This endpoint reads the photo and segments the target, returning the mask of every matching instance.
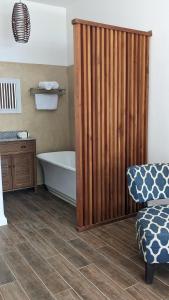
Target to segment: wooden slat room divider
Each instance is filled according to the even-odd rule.
[[[129,165],[146,163],[147,157],[147,132],[148,88],[149,44],[149,39],[152,33],[122,28],[77,19],[73,20],[74,30],[75,62],[75,93],[76,147],[77,191],[77,226],[79,230],[84,230],[94,225],[111,221],[129,216],[137,211],[136,205],[132,203],[128,195],[126,180],[126,170]]]

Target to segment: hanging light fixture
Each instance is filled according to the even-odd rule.
[[[22,43],[26,43],[29,41],[30,33],[31,28],[30,17],[27,5],[23,3],[21,1],[14,4],[14,6],[12,16],[12,24],[13,34],[16,42]]]

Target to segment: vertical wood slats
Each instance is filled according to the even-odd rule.
[[[106,56],[105,49],[105,30],[103,27],[101,30],[101,98],[104,99],[105,97],[105,79],[104,81],[105,73],[105,54]],[[104,134],[105,128],[105,117],[106,119],[105,110],[105,102],[102,102],[101,123],[101,128],[102,132],[101,137],[101,169],[102,171],[105,166],[105,138]],[[101,196],[102,202],[101,211],[101,215],[102,219],[104,218],[105,214],[106,200],[105,199],[105,172],[102,172],[101,185]]]
[[[96,135],[97,125],[96,127],[97,121],[97,109],[95,103],[95,101],[92,101],[92,113],[93,111],[92,120],[92,134],[96,137],[92,139],[93,153],[93,162],[92,160],[93,166],[92,178],[93,180],[93,194],[92,192],[93,200],[93,211],[96,212],[97,210],[97,197],[98,193],[97,184],[97,176],[96,178],[97,170],[97,142]],[[92,61],[92,99],[95,99],[96,97],[96,28],[94,27],[90,30],[92,30],[92,51],[91,49]],[[97,215],[93,213],[93,223],[96,223],[97,221]],[[77,158],[78,160],[78,155]]]
[[[77,189],[76,196],[78,200],[77,209],[77,223],[79,227],[83,227],[85,223],[84,220],[84,192],[83,175],[83,171],[82,167],[83,163],[83,119],[82,121],[83,108],[82,104],[84,100],[81,96],[82,90],[82,65],[81,58],[82,52],[81,54],[82,49],[81,38],[81,26],[82,25],[78,24],[74,27],[74,31],[75,53],[75,67],[75,78],[76,82],[75,95],[76,102],[75,100],[75,125],[76,131],[75,129],[76,147],[77,152],[76,159],[76,185]]]
[[[101,56],[100,41],[100,29],[98,28],[96,28],[96,100],[95,104],[97,108],[97,124],[96,122],[97,132],[96,138],[97,144],[97,174],[95,174],[97,179],[97,211],[95,212],[97,216],[97,218],[96,222],[101,222],[101,142],[100,144],[101,136],[101,117],[100,119],[101,113],[101,59],[100,54]]]
[[[89,166],[88,166],[90,175],[91,174],[93,174],[93,163],[92,165],[93,160],[92,141],[92,104],[91,87],[92,89],[91,82],[92,75],[91,68],[91,30],[90,26],[87,26],[87,51],[88,55],[87,58],[88,74],[87,78],[88,82],[88,96],[87,94],[88,100],[88,129],[89,147],[89,154],[88,152],[89,158]],[[88,198],[89,204],[89,223],[92,224],[93,220],[93,207],[92,200],[93,196],[92,193],[93,189],[92,176],[89,177],[89,194]]]
[[[127,46],[128,67],[127,96],[127,130],[126,134],[127,138],[127,161],[126,167],[130,165],[137,164],[144,164],[147,159],[147,108],[148,110],[147,104],[148,96],[147,92],[148,80],[148,60],[149,38],[142,35],[140,36],[132,33],[128,33]],[[132,214],[138,210],[138,205],[135,204],[129,196],[128,197],[126,213]]]
[[[113,166],[112,164],[113,172],[113,187],[112,187],[114,191],[112,199],[114,199],[112,201],[114,209],[114,213],[113,215],[114,219],[117,215],[118,213],[118,207],[117,209],[118,203],[118,197],[117,180],[118,176],[117,171],[118,162],[117,158],[118,152],[117,148],[118,130],[118,95],[117,91],[118,85],[118,79],[117,81],[118,75],[118,55],[117,57],[118,51],[118,33],[116,30],[114,33],[114,47],[113,51],[114,59],[114,73],[113,92],[113,116],[112,114],[113,126],[114,134],[112,138],[113,148]]]
[[[89,24],[74,24],[75,38],[75,72],[76,82],[75,89],[76,133],[76,154],[77,158],[76,162],[77,174],[77,225],[80,230],[88,228],[94,225],[114,219],[123,217],[136,212],[138,208],[131,200],[128,196],[126,177],[126,171],[127,167],[133,164],[141,164],[146,162],[147,156],[147,111],[148,89],[148,68],[149,36],[131,31],[118,30]]]
[[[113,118],[112,120],[113,113],[113,107],[114,103],[113,98],[113,91],[114,73],[114,59],[113,54],[115,37],[114,39],[114,33],[111,29],[110,34],[110,107],[109,111],[110,115],[110,125],[109,123],[110,129],[110,149],[112,149],[114,148],[114,144],[113,142],[114,138],[113,133]],[[110,169],[109,167],[110,174],[109,172],[110,180],[110,199],[113,199],[114,188],[113,181],[114,161],[113,163],[113,151],[110,151]],[[113,201],[110,201],[110,219],[114,218],[113,217],[114,211],[114,205]]]

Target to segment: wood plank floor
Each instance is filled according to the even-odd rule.
[[[148,286],[144,282],[144,264],[142,258],[139,257],[138,250],[135,239],[135,219],[130,219],[93,229],[87,232],[79,233],[75,230],[75,209],[49,193],[44,188],[39,188],[37,193],[30,191],[21,191],[5,194],[4,198],[5,208],[5,213],[8,219],[9,225],[0,228],[0,300],[50,300],[54,299],[63,300],[76,300],[80,299],[89,300],[109,299],[120,300],[150,300],[169,299],[169,268],[165,267],[159,269],[153,284]]]

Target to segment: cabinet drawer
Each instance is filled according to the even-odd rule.
[[[5,154],[20,153],[31,152],[35,152],[36,148],[36,144],[35,141],[20,141],[16,142],[10,141],[12,142],[0,143],[0,154]]]

